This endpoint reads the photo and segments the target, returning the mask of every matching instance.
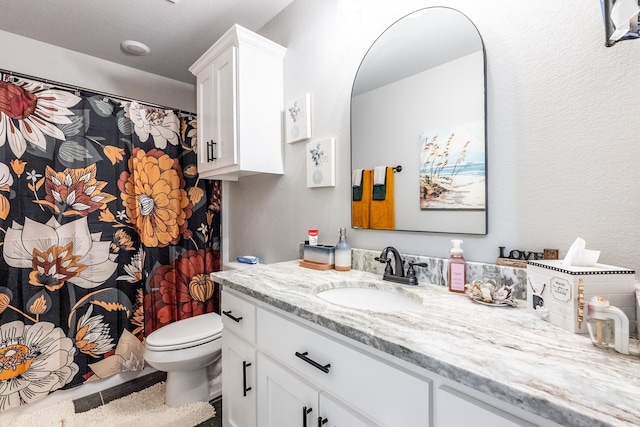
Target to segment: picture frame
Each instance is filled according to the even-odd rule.
[[[285,139],[287,143],[294,143],[311,138],[311,98],[310,93],[305,93],[289,101],[285,106],[285,130],[286,134]]]
[[[335,187],[335,142],[334,138],[328,138],[316,141],[311,141],[306,144],[306,162],[307,188],[330,187]]]

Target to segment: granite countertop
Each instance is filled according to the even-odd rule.
[[[596,348],[586,336],[571,333],[542,320],[527,311],[522,300],[519,307],[491,307],[475,303],[463,295],[449,292],[445,287],[421,283],[417,286],[405,286],[382,281],[379,275],[355,270],[347,272],[309,270],[299,266],[298,260],[211,274],[215,280],[232,289],[377,349],[565,426],[619,426],[640,425],[640,360],[637,340],[629,345],[636,355],[628,356]],[[359,284],[364,281],[370,286],[406,293],[423,301],[419,307],[401,312],[377,313],[343,307],[325,301],[316,295],[319,290]]]

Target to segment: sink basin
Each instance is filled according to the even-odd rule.
[[[354,287],[339,287],[325,290],[318,292],[317,296],[327,301],[337,305],[353,308],[381,312],[391,312],[407,310],[413,308],[419,307],[421,302],[419,297],[381,289],[374,288]]]

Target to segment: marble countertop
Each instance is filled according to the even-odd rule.
[[[621,426],[640,425],[640,361],[637,340],[630,345],[636,355],[628,356],[595,348],[588,337],[568,332],[540,319],[522,307],[491,307],[475,303],[462,294],[451,293],[444,287],[421,283],[417,286],[405,286],[382,281],[379,275],[355,270],[347,272],[309,270],[299,266],[298,260],[211,274],[217,282],[251,297],[472,388],[565,426]],[[423,302],[418,308],[392,313],[376,313],[339,306],[325,301],[316,295],[319,290],[362,284],[409,294]]]

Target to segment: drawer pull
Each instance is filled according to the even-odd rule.
[[[243,396],[245,397],[247,396],[247,392],[251,390],[251,387],[247,387],[247,379],[246,368],[251,366],[251,363],[247,363],[246,361],[243,361]]]
[[[295,352],[295,356],[296,356],[320,370],[326,373],[329,373],[329,369],[331,366],[330,364],[322,365],[315,361],[307,357],[308,353],[308,352],[301,353],[297,352]]]
[[[307,427],[307,416],[311,411],[312,413],[312,408],[308,408],[305,406],[304,405],[302,409],[303,421],[303,427]]]
[[[326,418],[318,417],[318,427],[321,427],[328,422],[328,419]]]
[[[231,314],[233,312],[230,310],[228,311],[223,311],[223,314],[230,318],[236,322],[239,323],[242,319],[242,317],[236,317]]]

